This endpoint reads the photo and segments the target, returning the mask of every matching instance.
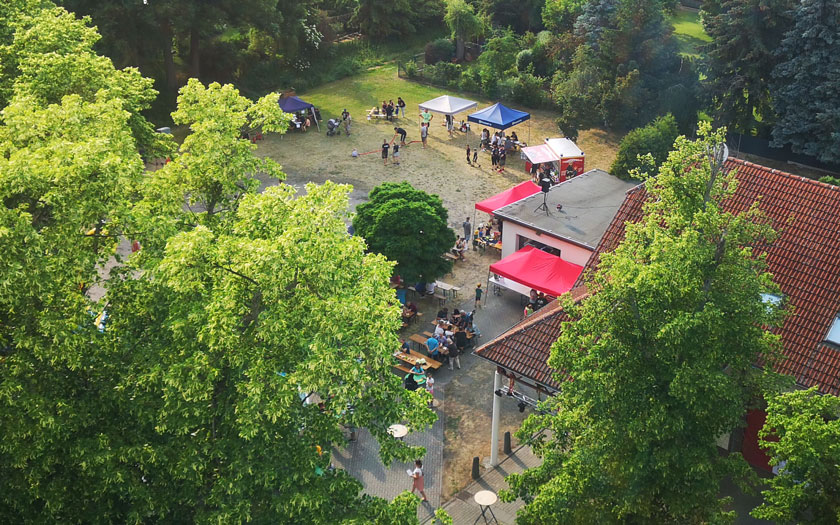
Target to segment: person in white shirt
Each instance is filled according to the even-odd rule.
[[[422,468],[422,464],[421,460],[415,460],[415,467],[412,472],[409,468],[408,472],[413,479],[412,491],[412,495],[417,489],[423,498],[422,502],[427,502],[428,500],[424,491],[424,476]]]

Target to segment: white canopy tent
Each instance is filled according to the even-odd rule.
[[[471,109],[477,107],[477,102],[456,97],[446,95],[418,104],[421,110],[426,109],[431,112],[440,113],[446,115],[454,115]]]

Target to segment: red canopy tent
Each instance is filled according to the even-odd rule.
[[[540,187],[531,181],[526,181],[515,186],[496,195],[475,204],[476,209],[492,215],[495,210],[534,194],[540,192]]]
[[[566,261],[557,256],[546,253],[532,246],[527,246],[490,266],[490,272],[507,278],[518,283],[549,295],[557,297],[570,290],[583,270],[582,266]]]

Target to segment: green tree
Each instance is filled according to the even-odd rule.
[[[719,123],[742,133],[750,133],[755,130],[762,134],[768,134],[775,119],[769,86],[771,73],[780,60],[775,52],[785,32],[793,23],[791,17],[796,0],[705,0],[702,7],[704,28],[713,41],[706,46],[707,62],[705,88],[711,100],[714,118]]]
[[[610,169],[611,174],[620,178],[626,179],[634,176],[634,170],[645,171],[657,171],[659,167],[667,158],[679,133],[677,127],[676,120],[669,114],[664,117],[660,117],[644,127],[633,130],[626,135],[621,141],[617,155]]]
[[[542,17],[543,23],[547,30],[554,32],[565,32],[571,30],[576,20],[583,12],[584,8],[588,3],[584,0],[546,0],[545,4],[542,11]]]
[[[840,7],[836,1],[816,0],[804,0],[797,6],[795,14],[795,25],[785,36],[776,52],[782,61],[773,70],[773,79],[770,84],[774,108],[778,117],[772,132],[774,145],[782,146],[790,144],[793,151],[815,157],[827,163],[840,164],[840,77],[836,74],[840,69]]]
[[[401,276],[408,282],[415,282],[421,277],[432,281],[450,271],[452,262],[441,257],[455,244],[455,234],[448,226],[448,214],[439,197],[413,188],[408,182],[396,183],[385,182],[371,191],[369,201],[358,206],[353,222],[355,232],[366,240],[371,251],[383,254],[390,260],[396,262],[395,273]]]
[[[456,57],[459,61],[463,60],[466,41],[482,35],[485,29],[485,23],[480,17],[476,15],[473,6],[467,3],[463,0],[447,0],[444,20],[451,32],[452,36],[456,43]]]
[[[737,475],[749,469],[741,456],[720,457],[716,449],[715,438],[739,425],[758,390],[774,387],[778,376],[769,369],[779,351],[779,338],[764,328],[777,325],[783,315],[776,306],[762,303],[761,292],[777,292],[759,247],[775,238],[757,206],[737,215],[722,211],[721,203],[735,191],[734,173],[724,174],[712,153],[724,139],[723,129],[712,133],[707,124],[701,124],[699,139],[693,142],[681,137],[657,176],[647,180],[648,199],[641,222],[627,224],[625,239],[614,252],[602,254],[598,271],[589,278],[591,295],[578,304],[564,297],[563,306],[569,317],[548,361],[564,385],[559,393],[545,403],[546,413],[529,416],[518,435],[533,443],[543,465],[507,479],[513,491],[504,497],[523,496],[528,503],[518,514],[518,523],[708,523],[732,519],[719,498],[719,482],[726,473]],[[550,437],[530,438],[539,429],[550,429]],[[759,357],[765,358],[766,371],[753,366]]]
[[[814,386],[810,390],[789,392],[772,397],[768,401],[766,424],[760,433],[762,445],[770,451],[772,464],[780,467],[778,474],[767,481],[770,489],[763,491],[764,503],[750,513],[758,518],[779,523],[802,523],[823,524],[836,523],[840,518],[840,416],[840,399],[830,395],[821,395]]]
[[[386,5],[376,0],[358,0],[353,17],[353,23],[358,24],[362,33],[376,40],[381,40],[391,36],[398,35],[412,34],[420,30],[427,24],[441,21],[444,13],[444,0],[420,0],[413,2],[406,0],[400,0]]]

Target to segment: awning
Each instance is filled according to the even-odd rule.
[[[494,273],[546,294],[557,297],[570,290],[583,270],[582,266],[574,264],[530,246],[527,246],[490,266],[490,271]]]
[[[529,113],[509,108],[499,103],[497,103],[489,107],[479,111],[469,116],[468,121],[476,123],[494,128],[494,129],[503,130],[530,119]]]
[[[547,145],[542,145],[526,147],[522,148],[522,153],[524,153],[530,162],[534,164],[539,164],[557,161],[562,157],[557,154]]]
[[[291,96],[287,97],[281,97],[278,101],[279,106],[285,113],[292,113],[313,107],[313,105],[303,100],[296,96]]]
[[[584,153],[574,142],[566,138],[555,138],[546,140],[546,145],[554,151],[558,155],[563,158],[572,157],[583,157]]]
[[[419,105],[420,109],[427,109],[432,112],[440,113],[446,115],[454,115],[471,109],[477,107],[477,102],[456,97],[445,95],[425,102]]]
[[[525,181],[511,188],[480,202],[475,204],[475,209],[492,214],[495,210],[534,194],[540,192],[540,187],[531,181]]]

